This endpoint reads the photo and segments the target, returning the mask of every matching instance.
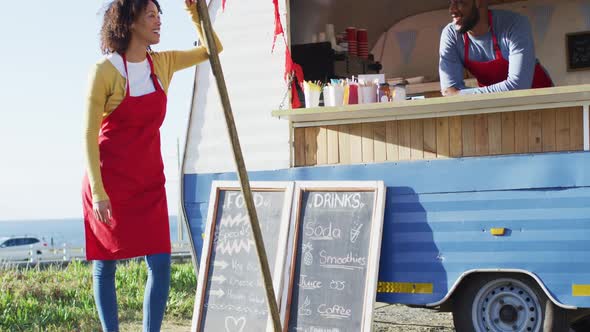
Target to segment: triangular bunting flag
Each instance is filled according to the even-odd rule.
[[[590,2],[586,2],[584,3],[580,3],[580,9],[584,19],[585,23],[586,29],[590,30]]]
[[[417,30],[409,30],[407,31],[400,31],[396,32],[396,35],[404,61],[404,64],[408,64],[411,58],[413,52],[416,45]]]
[[[548,30],[549,24],[553,14],[554,10],[554,5],[537,5],[531,7],[531,11],[533,19],[533,29],[537,36],[537,42],[542,43],[546,36]]]

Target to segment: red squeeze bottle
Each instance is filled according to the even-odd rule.
[[[349,85],[349,104],[358,104],[358,85],[354,84],[350,84],[352,85]]]

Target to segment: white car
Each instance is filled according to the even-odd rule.
[[[30,236],[15,236],[13,237],[4,237],[0,238],[0,261],[18,261],[37,260],[38,256],[42,255],[44,251],[48,249],[48,244],[36,237]]]

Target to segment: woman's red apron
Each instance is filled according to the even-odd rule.
[[[170,253],[171,249],[163,163],[161,155],[159,129],[165,117],[167,98],[154,73],[152,60],[148,54],[152,80],[156,91],[142,96],[130,96],[129,79],[126,85],[126,94],[120,105],[108,116],[103,120],[99,136],[100,166],[104,188],[110,199],[113,217],[109,226],[97,220],[93,214],[91,192],[87,176],[83,179],[83,202],[86,242],[86,256],[88,260],[114,260],[161,253]],[[123,57],[127,76],[127,60]]]
[[[495,34],[493,28],[492,13],[490,10],[488,14],[490,30],[492,34],[495,59],[487,62],[477,62],[469,60],[469,50],[470,40],[466,34],[463,34],[464,44],[465,45],[464,50],[465,66],[478,81],[479,87],[488,86],[504,81],[508,78],[509,68],[509,61],[504,58],[501,51]],[[540,64],[537,62],[535,66],[533,79],[532,88],[539,88],[552,87],[553,83],[551,79]]]

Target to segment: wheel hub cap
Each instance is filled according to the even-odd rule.
[[[543,315],[540,302],[533,290],[521,281],[514,279],[499,279],[491,281],[484,286],[476,295],[473,302],[472,313],[472,319],[477,331],[488,332],[540,332],[543,319]]]
[[[517,320],[518,316],[518,314],[517,309],[510,305],[504,305],[500,310],[499,316],[502,322],[507,323],[513,323]]]

